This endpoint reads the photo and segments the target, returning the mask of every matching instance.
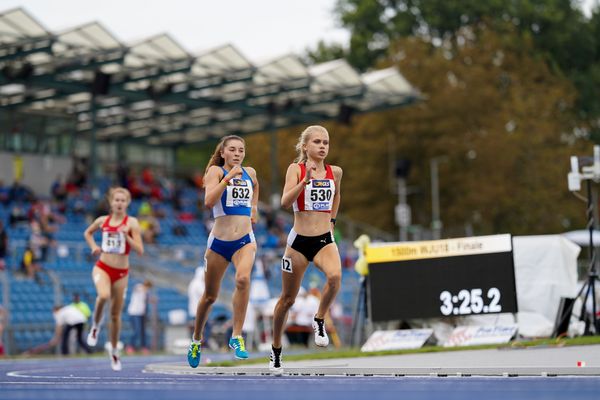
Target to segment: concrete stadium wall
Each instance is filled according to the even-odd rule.
[[[21,182],[33,190],[37,195],[46,196],[50,196],[50,188],[56,177],[60,174],[65,180],[72,170],[73,163],[71,157],[61,157],[45,155],[29,154],[20,154],[0,152],[0,179],[5,185],[10,186],[14,182],[16,175],[21,168],[22,176]]]

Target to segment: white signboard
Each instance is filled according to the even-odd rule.
[[[454,329],[451,335],[444,345],[444,347],[467,346],[489,344],[499,344],[508,343],[512,337],[517,333],[517,325],[512,325],[500,326],[496,325],[494,326],[460,326]]]
[[[433,333],[433,329],[407,329],[403,330],[375,331],[361,348],[362,352],[380,351],[387,350],[393,350],[414,349],[422,347],[424,344]]]

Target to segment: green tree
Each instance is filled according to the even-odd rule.
[[[323,41],[319,41],[315,49],[308,49],[303,60],[309,64],[313,64],[339,59],[347,57],[347,52],[343,46],[337,43],[329,44]]]
[[[371,68],[387,56],[389,47],[396,39],[413,36],[421,38],[434,44],[455,43],[452,38],[459,36],[462,29],[474,26],[484,21],[488,27],[500,33],[506,32],[518,43],[532,41],[533,45],[528,48],[547,62],[555,69],[569,78],[577,89],[578,96],[576,104],[581,129],[585,130],[596,142],[600,142],[600,85],[600,9],[596,8],[590,18],[586,18],[581,9],[581,1],[561,0],[463,0],[458,2],[442,0],[338,0],[336,14],[342,25],[350,30],[351,34],[347,57],[350,63],[362,71]],[[519,34],[516,38],[512,33],[515,28]]]
[[[431,157],[446,156],[448,161],[440,165],[442,219],[450,236],[464,234],[466,224],[479,234],[506,232],[521,234],[558,232],[572,226],[581,226],[584,216],[583,207],[568,193],[566,185],[569,155],[590,152],[589,146],[573,137],[573,116],[576,93],[569,80],[556,74],[544,61],[531,55],[533,44],[516,40],[518,34],[500,34],[481,24],[473,36],[463,35],[459,46],[433,46],[427,41],[417,38],[400,39],[391,49],[399,61],[393,61],[411,82],[422,90],[427,99],[416,107],[389,113],[383,118],[369,115],[366,126],[378,132],[393,130],[398,138],[397,152],[413,159],[414,168],[409,183],[421,189],[410,201],[414,209],[415,222],[427,226],[430,221],[429,161]]]
[[[483,21],[491,21],[493,29],[503,28],[507,22],[534,39],[535,49],[549,54],[551,59],[566,70],[586,68],[589,63],[598,60],[595,50],[598,39],[592,33],[592,24],[585,17],[578,3],[567,0],[465,0],[458,2],[442,0],[339,0],[336,7],[336,14],[342,25],[351,31],[350,58],[360,70],[371,67],[386,54],[388,46],[398,38],[410,36],[416,36],[433,41],[448,39],[456,35],[462,27],[475,25]]]

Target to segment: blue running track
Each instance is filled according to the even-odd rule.
[[[80,400],[163,399],[191,400],[198,399],[233,399],[256,400],[279,399],[325,400],[384,399],[429,400],[440,399],[447,400],[462,399],[483,400],[558,399],[563,400],[600,399],[600,377],[358,377],[258,376],[198,375],[192,374],[172,375],[143,373],[144,366],[151,363],[184,361],[185,356],[123,357],[123,371],[117,373],[110,370],[108,358],[96,358],[17,360],[0,360],[0,400],[19,399],[43,400],[48,399]]]

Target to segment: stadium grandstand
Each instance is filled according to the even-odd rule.
[[[272,132],[272,152],[277,152],[276,131],[283,128],[332,120],[347,122],[354,115],[410,105],[419,99],[419,95],[397,70],[391,68],[360,74],[343,59],[310,66],[294,55],[285,55],[257,66],[228,43],[201,54],[191,54],[165,33],[129,45],[122,42],[96,21],[61,32],[50,32],[23,8],[0,12],[0,219],[9,242],[0,273],[0,299],[6,312],[4,339],[6,354],[19,354],[51,339],[54,331],[52,304],[66,304],[76,292],[91,306],[96,294],[89,272],[93,263],[82,234],[91,219],[105,210],[101,194],[113,185],[128,186],[134,198],[128,212],[142,220],[147,254],[133,258],[129,288],[149,277],[154,283],[149,334],[153,350],[164,350],[166,332],[173,323],[173,310],[187,310],[187,286],[197,266],[201,265],[210,226],[210,212],[202,207],[203,191],[199,182],[175,174],[177,147],[201,144],[229,134],[246,135],[259,132]],[[259,250],[252,280],[265,280],[272,296],[278,296],[281,282],[279,260],[291,222],[290,215],[264,206],[255,231]],[[341,339],[348,341],[359,284],[353,267],[356,253],[350,242],[340,240],[339,245],[344,267],[342,289],[338,297],[342,310],[339,320]],[[227,320],[234,278],[232,268],[223,282],[222,295],[211,316]],[[321,278],[317,272],[307,275],[303,285],[308,288]],[[122,340],[129,336],[132,330],[124,317]],[[358,229],[344,235],[350,239],[357,237]],[[107,329],[102,331],[101,343],[105,341]]]

